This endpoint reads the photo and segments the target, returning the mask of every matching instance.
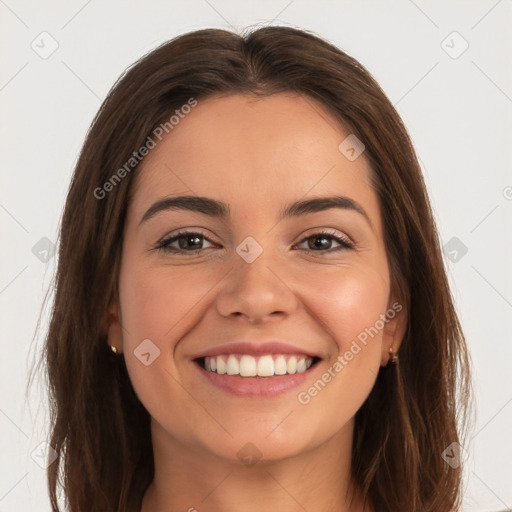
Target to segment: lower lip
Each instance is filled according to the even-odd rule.
[[[317,363],[304,372],[270,377],[242,377],[239,375],[233,375],[221,374],[203,369],[197,362],[194,362],[200,373],[213,385],[223,390],[238,396],[263,397],[272,397],[277,396],[293,389],[303,384],[318,364]]]

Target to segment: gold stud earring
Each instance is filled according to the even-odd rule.
[[[399,362],[398,361],[398,353],[394,351],[392,347],[390,347],[389,350],[389,361],[393,363]]]
[[[110,344],[111,351],[115,354],[117,354],[117,350],[115,346],[111,345]]]

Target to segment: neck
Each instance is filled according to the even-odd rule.
[[[365,507],[360,493],[351,478],[351,455],[353,422],[323,444],[305,453],[301,453],[282,460],[261,459],[253,465],[245,465],[236,459],[220,458],[202,447],[185,445],[169,435],[159,424],[153,421],[151,427],[154,453],[155,475],[144,496],[141,512],[172,512],[176,511],[207,512],[258,512],[262,510],[278,510],[282,512],[296,512],[300,510],[317,510],[343,512],[371,512],[369,505]]]

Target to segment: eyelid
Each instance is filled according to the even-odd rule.
[[[324,251],[306,250],[310,252],[327,253],[332,253],[342,249],[355,249],[355,243],[349,236],[344,233],[333,228],[312,228],[312,232],[303,234],[298,242],[293,247],[304,242],[308,239],[316,236],[320,237],[325,236],[332,238],[340,245],[340,247]]]
[[[302,241],[306,238],[316,235],[330,235],[330,236],[342,239],[348,243],[354,244],[354,241],[345,233],[334,228],[326,228],[316,227],[310,229],[306,231],[306,233],[301,235],[300,241]]]

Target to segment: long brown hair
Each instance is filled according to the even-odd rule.
[[[436,228],[418,161],[404,125],[378,84],[360,63],[326,41],[306,31],[272,25],[241,35],[224,30],[206,29],[184,34],[158,47],[129,68],[111,89],[92,123],[74,171],[62,219],[54,301],[44,351],[50,395],[51,443],[59,458],[48,468],[48,485],[53,510],[60,511],[57,496],[61,486],[71,512],[136,510],[154,472],[149,415],[133,391],[123,357],[112,354],[107,344],[105,322],[107,307],[112,298],[119,298],[117,285],[125,219],[137,166],[125,167],[131,156],[146,143],[148,136],[176,110],[193,98],[198,101],[214,94],[250,94],[264,96],[286,91],[298,93],[323,103],[337,120],[362,141],[373,172],[372,179],[379,198],[392,286],[407,308],[408,325],[401,347],[399,363],[381,368],[373,390],[356,415],[352,460],[353,476],[367,498],[378,511],[445,512],[457,509],[461,498],[461,467],[452,467],[443,460],[443,450],[460,439],[459,426],[464,426],[469,388],[469,363],[464,337],[450,293]],[[111,179],[125,165],[122,179]]]

